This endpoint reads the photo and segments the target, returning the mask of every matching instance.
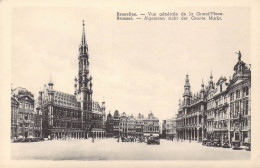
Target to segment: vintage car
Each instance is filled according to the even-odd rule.
[[[236,140],[232,141],[231,145],[232,143],[232,148],[235,149],[240,149],[240,142],[242,141],[238,140]]]
[[[207,139],[203,139],[202,141],[202,145],[207,145],[208,140]]]
[[[16,139],[11,142],[15,143],[22,142],[22,139]]]
[[[229,140],[224,140],[223,143],[222,147],[225,148],[230,148]]]
[[[30,142],[30,139],[26,138],[21,141],[22,142]]]
[[[125,137],[121,137],[122,142],[130,142],[130,138]]]
[[[137,139],[139,143],[145,142],[145,139],[142,137],[141,137]]]
[[[245,140],[244,145],[248,147],[247,151],[248,150],[251,151],[251,142],[249,138],[245,138]]]
[[[208,140],[206,144],[208,146],[214,146],[214,139],[210,139],[212,140]]]
[[[220,139],[214,139],[213,146],[217,147],[221,147],[221,143]]]
[[[147,143],[148,145],[152,144],[156,144],[159,145],[160,144],[160,140],[159,137],[154,137],[152,136],[147,139]]]

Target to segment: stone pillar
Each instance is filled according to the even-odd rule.
[[[200,135],[199,132],[200,128],[198,129],[197,130],[197,140],[199,143],[200,139]]]
[[[231,139],[230,132],[230,131],[228,131],[228,139],[231,144],[230,137]]]
[[[187,138],[187,130],[185,128],[184,133],[184,140],[188,139]]]
[[[196,129],[194,129],[194,141],[197,140],[196,133]]]
[[[189,129],[189,140],[192,140],[192,131],[193,130]]]

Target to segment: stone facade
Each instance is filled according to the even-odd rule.
[[[34,132],[34,104],[35,100],[34,99],[34,95],[26,89],[25,88],[17,87],[19,88],[12,89],[11,108],[11,126],[12,130],[11,137],[14,139],[34,138],[35,137]],[[20,105],[19,106],[19,107],[16,106]]]
[[[118,111],[116,110],[113,117],[110,113],[109,113],[107,117],[106,125],[107,129],[107,133],[108,137],[119,137],[117,136],[126,137],[130,136],[134,137],[138,137],[149,136],[152,134],[154,136],[159,136],[160,127],[159,126],[159,120],[156,116],[155,118],[152,112],[149,114],[147,118],[146,118],[142,115],[139,113],[137,117],[135,117],[132,115],[128,116],[124,111],[120,116]]]
[[[179,108],[176,120],[177,128],[177,137],[180,139],[195,140],[200,141],[204,138],[211,139],[230,140],[228,141],[239,140],[242,145],[246,137],[247,138],[251,139],[251,112],[250,108],[251,96],[251,72],[250,67],[241,60],[241,54],[239,51],[239,57],[238,61],[234,67],[234,74],[228,81],[226,78],[221,76],[216,83],[214,82],[212,72],[208,84],[205,88],[202,80],[202,82],[200,91],[194,94],[191,93],[188,75],[186,77],[184,88],[183,100],[179,102]]]
[[[48,85],[44,85],[44,90],[40,91],[38,101],[39,104],[38,109],[39,113],[42,113],[42,129],[43,137],[51,139],[72,138],[88,138],[88,136],[99,137],[105,137],[105,115],[106,117],[105,108],[105,102],[103,101],[101,107],[99,103],[92,100],[92,94],[93,92],[92,87],[93,85],[92,80],[92,76],[89,75],[89,60],[88,47],[85,36],[85,25],[83,20],[83,28],[82,37],[78,52],[78,76],[73,80],[75,81],[74,88],[74,94],[69,94],[62,92],[58,91],[53,88],[54,84],[51,79]]]
[[[166,133],[166,139],[173,140],[171,139],[176,138],[176,120],[174,118],[170,118],[170,119],[165,120],[165,125],[166,129],[165,127]]]
[[[18,120],[19,104],[19,103],[17,99],[13,94],[11,97],[11,139],[14,140],[18,138],[18,125],[19,127]]]
[[[152,135],[155,136],[159,136],[160,132],[159,120],[156,116],[155,118],[154,114],[151,112],[149,113],[147,118],[144,118],[143,123],[144,123],[143,126],[143,132],[144,136],[148,136]]]

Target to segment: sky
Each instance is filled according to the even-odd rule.
[[[189,74],[192,93],[199,91],[203,79],[206,85],[212,72],[215,83],[222,76],[230,77],[233,73],[233,68],[237,61],[237,56],[236,52],[241,51],[243,61],[250,64],[250,8],[244,8],[183,8],[171,6],[167,7],[141,8],[130,8],[133,6],[127,6],[119,8],[107,5],[101,6],[93,4],[82,7],[15,7],[12,12],[12,48],[11,69],[12,87],[25,87],[37,97],[39,91],[49,81],[51,76],[54,83],[54,89],[73,94],[74,90],[74,80],[78,70],[78,48],[81,40],[82,28],[82,20],[85,19],[86,29],[86,39],[89,47],[90,65],[90,73],[93,78],[93,100],[101,102],[104,98],[106,102],[107,115],[109,111],[113,114],[116,109],[121,113],[125,111],[128,115],[141,113],[147,116],[150,111],[161,120],[173,117],[178,111],[178,101],[182,96],[186,74]],[[215,11],[224,13],[223,21],[146,21],[142,20],[126,21],[116,21],[116,12],[129,12],[146,13],[150,11],[157,12],[183,12],[198,12],[208,12]]]

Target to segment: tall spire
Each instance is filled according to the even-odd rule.
[[[85,23],[83,19],[83,27],[82,36],[81,43],[79,47],[79,55],[83,55],[87,54],[88,56],[88,46],[86,41],[85,32]]]
[[[81,45],[86,45],[85,36],[85,24],[83,19],[83,25],[82,38]]]
[[[53,85],[53,83],[51,73],[50,76],[50,80],[48,84],[49,85]]]
[[[211,69],[211,73],[210,78],[212,82],[213,74],[212,76],[212,71]]]

